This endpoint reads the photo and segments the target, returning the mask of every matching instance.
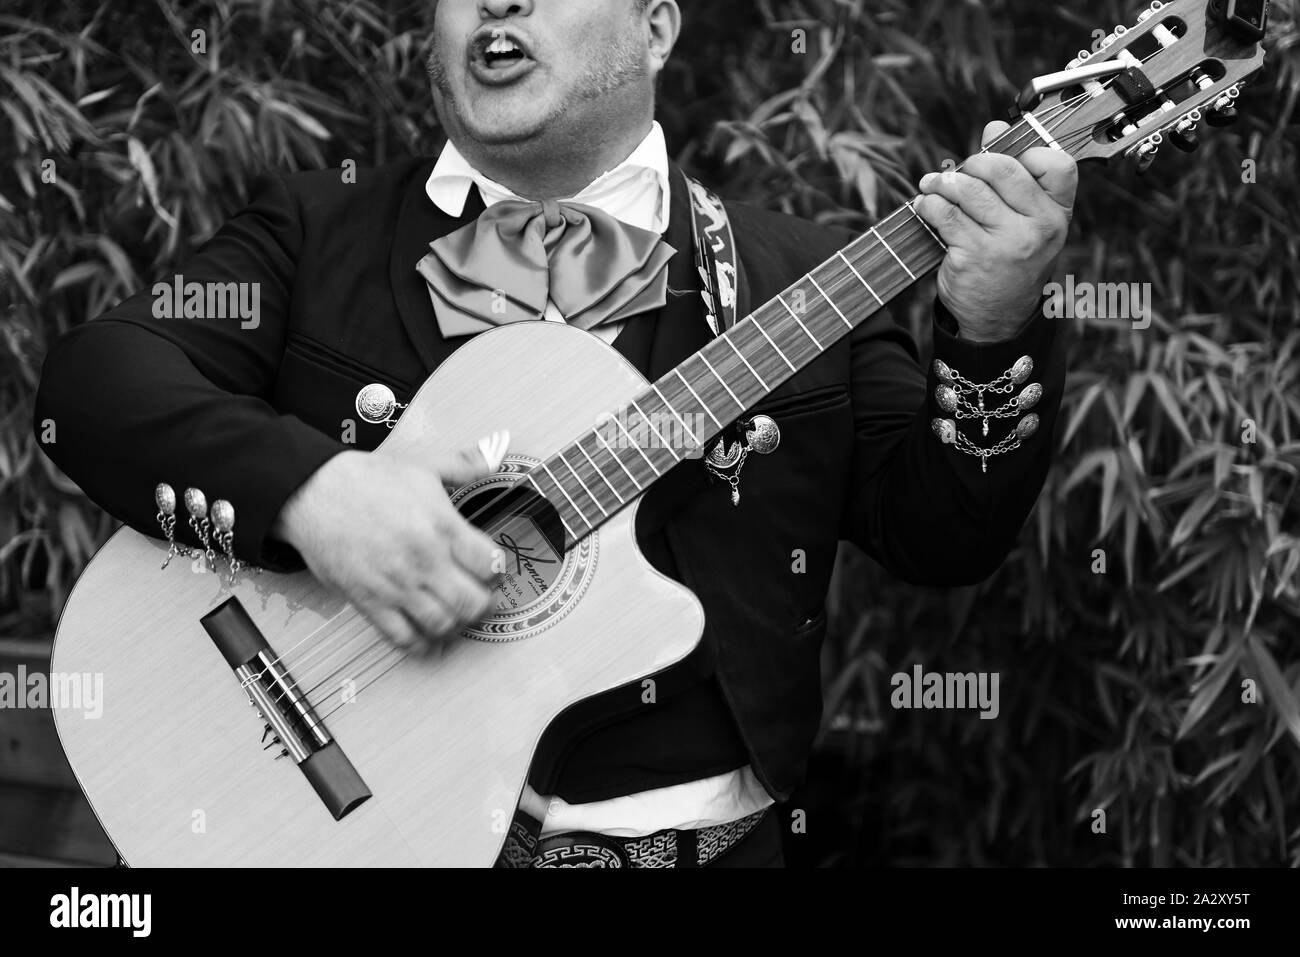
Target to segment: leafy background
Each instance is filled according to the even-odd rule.
[[[807,832],[787,838],[792,863],[832,865],[1300,865],[1300,674],[1296,481],[1300,464],[1297,128],[1300,63],[1295,0],[1276,0],[1268,72],[1243,94],[1238,125],[1210,132],[1194,156],[1167,151],[1144,178],[1125,165],[1085,170],[1075,225],[1061,268],[1081,281],[1151,283],[1156,316],[1146,331],[1112,319],[1068,320],[1074,345],[1057,464],[1016,549],[996,576],[976,589],[930,590],[901,585],[847,546],[836,569],[825,661],[826,718],[809,784],[791,804],[806,814]],[[41,453],[30,427],[32,399],[44,351],[57,336],[175,267],[241,205],[258,170],[372,164],[441,147],[422,65],[431,4],[288,0],[8,2],[0,26],[0,637],[47,638],[74,578],[113,527]],[[1100,29],[1136,20],[1130,3],[1045,3],[1040,0],[685,0],[687,31],[663,82],[660,116],[676,159],[727,196],[861,229],[910,195],[918,176],[974,149],[983,120],[1000,116],[1026,78],[1059,68]],[[889,677],[918,663],[932,671],[999,671],[1001,716],[891,709]],[[925,346],[932,287],[925,283],[894,308]],[[1258,687],[1258,703],[1241,701],[1245,680]],[[192,52],[193,30],[205,30],[206,51]],[[1255,183],[1243,182],[1244,159],[1255,161]],[[1106,811],[1105,833],[1094,830],[1095,810]],[[41,181],[49,159],[57,181]]]

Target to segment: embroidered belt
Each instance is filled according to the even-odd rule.
[[[575,867],[608,868],[650,868],[703,867],[736,845],[761,822],[768,808],[734,821],[695,830],[667,830],[641,837],[625,838],[591,832],[565,832],[534,838],[516,823],[508,837],[503,855],[503,866],[542,868]]]

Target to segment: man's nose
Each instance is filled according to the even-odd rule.
[[[512,16],[525,16],[530,14],[534,5],[532,0],[480,0],[480,10],[484,19],[502,19]]]

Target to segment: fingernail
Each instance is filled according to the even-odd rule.
[[[479,440],[478,447],[486,463],[489,470],[494,472],[499,469],[504,459],[509,443],[509,431],[495,431],[491,435]]]
[[[931,172],[922,177],[918,185],[923,190],[927,188],[929,184],[933,181],[937,174]]]

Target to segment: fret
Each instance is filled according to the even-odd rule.
[[[808,279],[845,324],[849,329],[853,328],[852,324],[829,296],[816,281],[810,273]]]
[[[626,502],[617,489],[608,479],[583,447],[581,441],[574,443],[578,450],[588,462],[596,473],[623,506]]]
[[[745,357],[732,340],[731,336],[722,336],[721,338],[729,344],[732,349],[758,381],[766,393],[772,391],[768,385]]]
[[[891,246],[887,243],[873,225],[870,232],[875,235],[881,244],[898,262],[908,274],[911,279],[915,281],[916,277],[912,272],[905,262],[901,259]]]
[[[754,325],[772,347],[777,354],[783,360],[793,373],[797,371],[796,367],[789,360],[758,322],[757,313],[752,318]]]
[[[677,376],[703,410],[713,419],[720,429],[724,427],[707,405],[699,396],[684,377],[678,367],[673,370],[673,374]]]
[[[632,404],[642,419],[659,440],[662,447],[666,448],[676,461],[680,462],[680,457],[673,448],[671,443],[668,442],[655,426],[651,420],[633,399]]]
[[[570,464],[561,450],[559,457],[561,461],[569,471],[577,480],[587,495],[597,506],[605,517],[608,518],[609,514],[601,503],[593,494],[585,482],[578,473]]]
[[[949,248],[925,219],[920,217],[913,206],[914,199],[905,204],[907,209],[912,213],[913,218],[917,220],[926,230],[938,245],[946,252]]]
[[[615,423],[627,439],[630,444],[650,466],[656,477],[660,477],[662,473],[658,469],[646,454],[639,444],[634,441],[621,422],[619,416],[614,418]]]
[[[565,519],[563,513],[557,508],[556,513],[570,539],[576,542],[580,540],[580,536],[576,534]],[[524,477],[531,484],[540,497],[550,502],[550,497],[543,491],[537,482],[534,475],[530,473]]]
[[[702,442],[690,427],[686,423],[659,389],[657,385],[652,385],[652,388],[656,395],[668,410],[677,420],[682,427],[685,433],[690,436],[693,448],[702,448]]]
[[[808,329],[799,317],[797,313],[787,304],[782,296],[778,294],[777,299],[804,332],[812,341],[820,353],[822,349],[820,343],[812,333]]]
[[[717,380],[741,409],[745,409],[745,404],[738,398],[725,381],[717,372],[701,350],[697,355]]]
[[[879,305],[884,306],[884,301],[866,281],[861,275],[851,261],[841,251],[837,254],[844,263],[867,290],[877,301]]]
[[[547,475],[556,486],[565,498],[577,517],[581,519],[590,529],[594,530],[595,526],[588,520],[578,507],[562,484],[558,480],[548,467],[544,461],[541,466]]]
[[[632,473],[628,469],[616,452],[614,448],[602,442],[597,434],[598,443],[600,447],[607,451],[628,477],[631,482],[637,487],[638,491],[644,491],[644,487],[640,484]]]

